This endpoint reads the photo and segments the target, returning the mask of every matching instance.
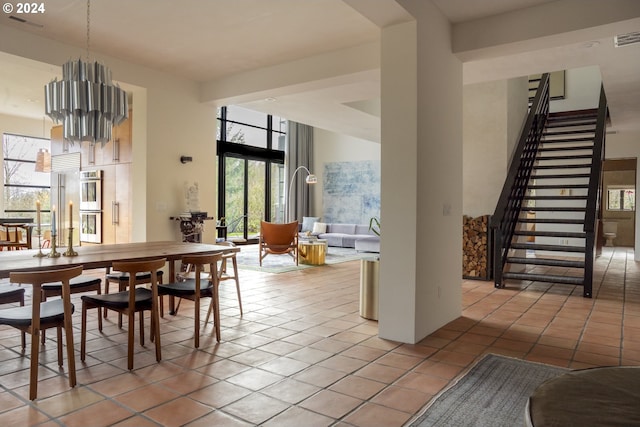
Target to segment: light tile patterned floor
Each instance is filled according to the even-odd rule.
[[[194,350],[192,338],[193,314],[192,304],[184,300],[177,316],[167,316],[161,321],[163,361],[156,364],[152,345],[136,346],[135,370],[126,371],[126,333],[115,326],[116,315],[110,315],[100,336],[94,312],[91,318],[87,362],[78,364],[78,387],[69,390],[66,377],[57,370],[55,336],[51,331],[41,357],[39,397],[35,402],[28,402],[28,358],[21,356],[19,335],[15,329],[0,326],[0,426],[108,426],[210,426],[403,426],[422,406],[485,353],[491,352],[573,368],[601,365],[640,364],[640,272],[630,249],[607,250],[596,262],[593,299],[582,299],[582,289],[564,285],[522,284],[497,291],[489,281],[463,281],[463,315],[414,346],[377,339],[377,323],[363,319],[358,314],[359,265],[358,261],[280,274],[240,271],[244,312],[240,318],[233,283],[222,284],[222,342],[218,344],[211,335],[212,326],[205,327],[200,350]],[[73,296],[78,308],[74,316],[75,342],[79,343],[80,317],[78,296]]]

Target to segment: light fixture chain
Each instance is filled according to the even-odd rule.
[[[128,100],[127,93],[117,85],[113,84],[109,68],[97,62],[90,64],[90,0],[87,0],[87,7],[86,62],[82,61],[81,57],[76,60],[70,60],[62,66],[62,80],[54,79],[45,86],[45,114],[50,117],[57,123],[63,122],[63,138],[71,143],[86,141],[92,144],[99,142],[104,146],[112,137],[113,126],[118,125],[128,118]]]
[[[87,63],[89,62],[90,58],[89,51],[90,53],[90,0],[87,0],[87,33],[86,37],[87,41],[86,52],[86,59]]]

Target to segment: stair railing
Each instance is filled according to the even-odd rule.
[[[592,297],[593,268],[595,255],[594,251],[597,234],[597,220],[600,216],[600,202],[604,155],[605,151],[606,122],[608,109],[606,96],[602,85],[601,88],[595,132],[592,161],[587,198],[585,215],[584,230],[586,234],[585,251],[584,287],[583,292],[584,297]]]
[[[496,287],[502,287],[502,273],[508,254],[518,218],[520,214],[527,186],[536,161],[536,157],[549,111],[549,73],[544,73],[542,77],[517,145],[515,149],[503,188],[490,224],[493,231],[493,264],[494,282]]]

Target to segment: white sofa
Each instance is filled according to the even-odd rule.
[[[330,223],[326,225],[326,231],[322,233],[312,233],[320,239],[327,240],[328,246],[354,248],[358,251],[367,252],[379,252],[380,238],[370,230],[368,225],[362,224],[332,224]]]

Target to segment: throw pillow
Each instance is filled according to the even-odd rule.
[[[302,232],[311,231],[312,231],[313,227],[314,224],[320,220],[320,217],[303,217],[302,225],[301,230]]]
[[[326,233],[327,224],[325,223],[315,222],[317,223],[314,223],[312,231],[312,234],[321,234]]]

